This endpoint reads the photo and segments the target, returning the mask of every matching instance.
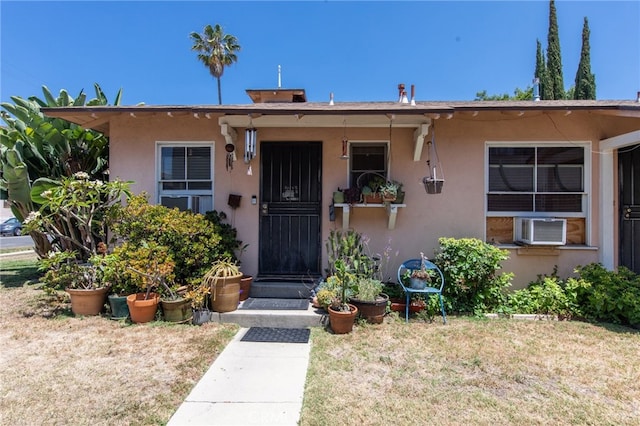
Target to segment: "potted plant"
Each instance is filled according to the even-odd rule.
[[[350,302],[358,308],[359,316],[368,322],[374,324],[378,324],[382,323],[385,314],[389,296],[383,293],[383,284],[380,280],[372,278],[360,278],[357,282],[354,293],[354,296],[350,298]]]
[[[324,280],[321,281],[318,286],[315,290],[315,294],[313,298],[313,303],[314,307],[318,307],[327,311],[329,306],[338,295],[338,284],[337,277],[333,275]]]
[[[380,203],[382,199],[381,195],[377,192],[373,190],[370,186],[366,185],[362,187],[361,191],[364,203],[371,203],[373,204]]]
[[[348,303],[353,290],[353,283],[355,276],[350,270],[349,266],[345,263],[343,259],[337,259],[335,262],[335,268],[336,272],[335,277],[337,290],[336,294],[328,308],[330,324],[332,331],[336,334],[345,334],[351,332],[359,309],[355,305]]]
[[[396,199],[391,203],[396,204],[404,204],[405,196],[405,192],[403,189],[403,184],[399,182],[396,182],[397,186],[397,192]]]
[[[406,300],[404,297],[404,293],[401,286],[396,283],[390,282],[384,284],[383,292],[389,296],[390,310],[403,313],[405,312],[406,304]],[[410,301],[409,311],[412,313],[416,313],[422,311],[426,305],[422,294],[414,294]]]
[[[118,246],[113,252],[106,255],[100,260],[100,267],[102,271],[103,279],[109,286],[111,291],[107,298],[110,306],[111,319],[125,319],[129,317],[129,311],[126,299],[128,295],[136,293],[138,288],[138,284],[134,278],[136,278],[127,273],[127,266],[125,258],[120,253],[121,250]]]
[[[356,204],[360,202],[361,200],[361,193],[359,188],[355,187],[351,187],[344,190],[343,189],[344,197],[344,202],[348,204]]]
[[[444,181],[444,179],[437,178],[428,176],[425,176],[422,181],[425,188],[427,194],[439,194],[442,192]]]
[[[381,185],[379,190],[382,195],[383,201],[387,202],[391,202],[396,200],[398,193],[399,187],[399,183],[392,181],[387,181]]]
[[[64,290],[69,294],[71,302],[71,310],[76,315],[99,315],[103,308],[109,288],[102,278],[101,272],[97,265],[101,256],[93,256],[89,259],[89,263],[79,263],[78,258],[78,253],[72,251],[52,252],[48,258],[40,260],[40,270],[46,271],[41,280],[43,282],[45,291],[52,292],[59,290]]]
[[[162,296],[165,301],[174,301],[180,298],[172,287],[174,283],[174,271],[175,263],[168,252],[168,248],[153,242],[147,242],[143,241],[140,247],[135,248],[127,244],[128,256],[127,273],[138,278],[139,292],[126,296],[132,322],[139,323],[149,322],[154,319]]]
[[[429,271],[425,268],[424,264],[425,256],[421,251],[421,265],[420,269],[416,269],[412,271],[409,276],[409,281],[412,288],[418,289],[422,289],[426,288],[427,284],[431,282],[431,276]]]
[[[207,284],[203,280],[197,285],[193,286],[185,293],[185,297],[190,300],[192,312],[192,321],[194,325],[201,325],[206,322],[209,322],[211,318],[211,313],[208,304],[211,286]]]
[[[239,302],[240,286],[240,282],[242,275],[236,262],[227,257],[214,262],[210,269],[206,273],[203,278],[203,283],[210,286],[212,310],[219,312],[228,312],[236,310]]]
[[[340,204],[345,202],[345,196],[343,190],[340,188],[338,188],[336,192],[335,190],[333,193],[333,202],[337,204]]]

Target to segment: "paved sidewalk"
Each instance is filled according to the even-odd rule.
[[[240,341],[249,328],[242,328],[225,348],[168,422],[168,426],[187,425],[297,425],[302,407],[302,402],[310,351],[310,343],[279,343],[245,342]]]

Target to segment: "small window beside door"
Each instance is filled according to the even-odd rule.
[[[176,207],[182,210],[190,210],[196,213],[204,213],[213,209],[213,145],[209,144],[161,144],[159,148],[159,203],[170,208]]]
[[[350,146],[350,168],[349,172],[350,186],[355,187],[361,174],[372,172],[388,178],[388,145],[385,143],[352,143]]]

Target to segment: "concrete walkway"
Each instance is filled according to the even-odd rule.
[[[240,341],[249,328],[242,328],[225,348],[168,422],[168,426],[187,425],[297,425],[300,415],[310,351],[310,343],[279,343],[245,342]]]

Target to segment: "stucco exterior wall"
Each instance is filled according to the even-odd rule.
[[[515,272],[514,288],[523,287],[539,274],[551,273],[556,264],[562,277],[571,274],[574,267],[598,260],[598,197],[599,163],[598,142],[602,132],[587,114],[575,113],[569,116],[534,112],[521,117],[516,114],[486,113],[480,118],[462,115],[434,120],[437,151],[444,170],[445,184],[442,194],[427,194],[420,179],[428,173],[426,162],[432,128],[425,142],[420,161],[413,162],[414,128],[392,128],[390,151],[390,177],[404,183],[406,208],[399,208],[395,230],[387,229],[387,214],[384,208],[351,208],[350,226],[370,237],[370,247],[373,252],[382,252],[389,244],[394,255],[387,274],[395,279],[395,270],[402,260],[419,256],[420,251],[432,257],[439,246],[438,237],[466,237],[485,239],[485,149],[487,141],[534,142],[550,141],[571,143],[575,141],[592,143],[590,186],[587,235],[591,247],[572,247],[533,252],[510,247],[510,258],[504,265],[504,270]],[[165,113],[134,117],[122,115],[112,120],[110,138],[111,176],[134,181],[133,192],[147,191],[152,202],[157,202],[156,142],[161,141],[192,142],[213,142],[215,148],[214,209],[226,212],[230,223],[238,229],[239,238],[248,246],[241,259],[243,272],[256,275],[258,266],[258,247],[260,164],[260,154],[251,162],[252,175],[247,174],[247,165],[242,161],[244,145],[244,129],[236,129],[240,138],[236,143],[238,160],[230,172],[225,169],[225,142],[218,125],[218,117],[196,119],[190,115],[168,117]],[[258,145],[262,141],[322,141],[322,242],[326,240],[330,229],[342,227],[341,210],[336,208],[336,221],[330,221],[328,211],[333,191],[348,186],[348,162],[340,159],[343,128],[258,128]],[[347,134],[349,141],[389,141],[389,128],[348,128]],[[226,204],[229,193],[243,195],[240,207],[234,211]],[[256,206],[249,203],[253,195],[259,198]]]

